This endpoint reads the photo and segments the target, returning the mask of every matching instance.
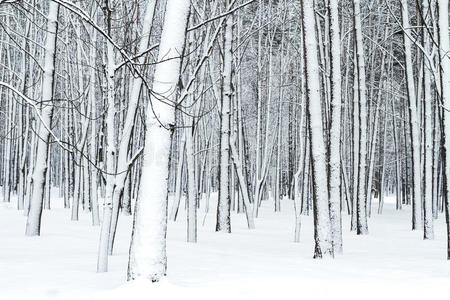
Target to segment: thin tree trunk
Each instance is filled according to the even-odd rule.
[[[219,184],[218,201],[217,214],[216,231],[231,232],[230,211],[231,200],[230,195],[230,184],[229,180],[230,176],[230,144],[231,118],[232,78],[232,61],[233,57],[232,50],[232,33],[233,19],[231,14],[224,25],[224,44],[223,79],[223,85],[221,97],[221,107],[220,138],[219,171]]]
[[[339,21],[338,0],[330,0],[328,10],[330,31],[330,40],[331,78],[330,82],[331,88],[331,99],[330,103],[331,109],[331,122],[329,146],[329,177],[330,217],[332,241],[334,252],[339,254],[342,253],[342,232],[340,187],[341,179],[340,151],[341,123],[341,51],[339,25]]]
[[[404,44],[405,62],[406,71],[407,91],[409,108],[410,122],[410,133],[412,157],[411,161],[412,167],[412,186],[413,190],[412,197],[412,230],[420,229],[421,219],[421,189],[420,140],[420,135],[416,100],[417,102],[416,95],[413,68],[412,61],[411,42],[409,38],[408,33],[404,32],[403,37]],[[402,0],[401,4],[402,6],[402,25],[405,31],[410,29],[409,20],[408,7],[407,0]]]
[[[442,103],[445,108],[450,107],[450,55],[449,57],[450,49],[449,39],[448,20],[448,0],[441,0],[438,2],[439,8],[439,36],[441,68],[441,87]],[[447,223],[447,259],[450,260],[450,185],[448,184],[450,172],[450,137],[450,113],[446,108],[443,111],[443,131],[445,154],[444,162],[445,167],[444,174],[444,187],[445,211]]]
[[[357,190],[358,189],[356,205],[356,223],[357,234],[360,235],[368,234],[367,213],[366,207],[367,205],[366,174],[367,138],[367,113],[365,72],[364,53],[364,49],[361,25],[360,1],[358,0],[353,1],[356,50],[356,54],[358,71],[358,89],[359,111],[359,137],[358,184]]]

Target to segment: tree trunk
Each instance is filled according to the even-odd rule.
[[[232,86],[232,61],[233,57],[232,48],[232,33],[233,19],[231,14],[224,25],[224,47],[223,70],[223,83],[221,99],[220,142],[219,165],[219,184],[218,201],[217,214],[216,231],[231,232],[230,213],[231,198],[230,197],[230,184],[229,180],[230,176],[230,158],[229,154],[230,148],[231,112]]]
[[[420,136],[416,99],[416,95],[414,77],[412,61],[411,42],[410,38],[407,32],[404,32],[403,37],[404,44],[405,62],[406,71],[407,91],[409,108],[410,122],[410,133],[412,157],[411,161],[412,167],[412,186],[413,190],[412,197],[412,230],[420,229],[421,219],[421,181]],[[409,21],[408,7],[407,0],[402,0],[402,25],[404,29],[409,31],[410,26]]]
[[[44,59],[44,70],[42,88],[42,102],[51,104],[43,104],[40,114],[41,114],[40,123],[38,134],[36,156],[37,157],[33,173],[33,190],[29,205],[29,212],[26,227],[26,236],[33,236],[40,235],[41,219],[47,168],[47,162],[49,155],[50,130],[52,122],[54,105],[51,103],[53,95],[55,67],[56,47],[57,40],[58,20],[59,5],[52,1],[49,6],[49,10],[47,20],[47,28]]]
[[[133,230],[129,254],[128,273],[128,281],[143,277],[155,282],[159,280],[166,275],[167,262],[166,251],[168,178],[171,137],[174,129],[174,116],[175,112],[173,107],[175,92],[179,81],[181,61],[180,53],[183,53],[190,5],[190,0],[167,0],[165,18],[163,26],[159,48],[159,59],[160,63],[156,65],[152,93],[150,98],[151,104],[148,108],[146,120],[147,128],[141,179],[142,185],[140,189],[135,209]],[[166,101],[160,101],[161,97]],[[172,104],[163,103],[167,101]]]
[[[315,243],[314,258],[321,258],[329,256],[333,256],[333,249],[332,245],[329,212],[329,205],[327,172],[326,161],[326,149],[323,134],[323,127],[322,118],[318,117],[323,115],[324,111],[321,105],[321,98],[319,82],[319,64],[317,54],[317,40],[315,36],[314,0],[304,0],[301,5],[302,7],[302,12],[304,51],[304,56],[307,98],[306,96],[306,107],[308,118],[308,126],[310,133],[310,143],[312,163],[313,203],[314,211],[314,233]]]
[[[359,158],[358,162],[359,166],[358,173],[358,188],[356,206],[356,223],[357,234],[360,235],[368,234],[367,213],[366,177],[367,135],[367,114],[366,91],[364,53],[363,36],[362,38],[361,22],[360,1],[358,0],[353,1],[354,15],[354,24],[356,48],[356,53],[358,72],[358,89],[359,111]]]
[[[328,10],[330,31],[330,42],[331,78],[330,82],[331,90],[331,99],[330,103],[331,109],[331,122],[329,144],[329,180],[330,214],[332,242],[335,253],[342,253],[342,232],[341,209],[341,193],[340,189],[341,177],[340,153],[341,121],[341,51],[339,25],[339,21],[338,0],[330,0]]]
[[[449,39],[448,20],[448,0],[439,0],[439,36],[441,67],[441,87],[442,103],[445,109],[446,108],[450,107],[450,55],[449,57],[450,49]],[[444,182],[445,192],[444,190],[445,207],[445,211],[447,223],[447,259],[450,260],[450,187],[449,183],[450,167],[450,112],[446,109],[443,110],[444,147],[445,159],[444,157],[445,167],[444,175],[445,177]]]

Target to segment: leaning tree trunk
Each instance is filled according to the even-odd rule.
[[[147,128],[141,179],[142,185],[139,192],[139,196],[136,202],[133,230],[129,254],[128,273],[128,281],[143,277],[155,282],[159,280],[166,275],[167,264],[166,247],[167,217],[168,175],[171,139],[175,124],[174,98],[180,74],[181,59],[180,55],[183,51],[185,41],[187,24],[190,7],[190,0],[167,0],[165,18],[163,26],[159,48],[159,59],[160,63],[155,66],[154,82],[146,117]]]
[[[120,198],[124,193],[124,189],[126,180],[130,175],[130,163],[128,160],[129,146],[134,126],[137,109],[143,83],[142,77],[138,76],[137,78],[133,77],[129,101],[121,138],[118,149],[117,164],[117,174],[114,179],[114,191],[112,197],[113,207],[111,225],[109,236],[109,253],[112,254],[117,226],[118,219]],[[154,13],[157,0],[148,1],[144,17],[143,24],[142,38],[139,44],[138,53],[144,53],[149,46],[150,35],[153,22]],[[138,64],[145,64],[146,60],[146,56],[145,55],[137,59]]]

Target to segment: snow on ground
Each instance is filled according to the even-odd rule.
[[[273,202],[264,201],[260,215],[256,222],[257,230],[248,231],[244,214],[232,214],[232,234],[215,233],[215,204],[211,203],[211,210],[205,220],[205,226],[201,225],[204,214],[203,208],[199,214],[198,244],[186,244],[185,214],[182,208],[177,223],[170,222],[168,234],[168,277],[161,284],[150,284],[145,281],[126,283],[127,260],[132,218],[120,216],[115,253],[110,259],[109,273],[96,274],[96,264],[99,228],[90,226],[90,214],[81,211],[79,222],[70,222],[70,211],[62,208],[55,208],[43,213],[41,237],[24,237],[26,218],[15,209],[15,204],[0,203],[0,299],[48,298],[53,299],[174,299],[276,299],[286,298],[321,299],[331,298],[340,299],[374,299],[399,297],[413,299],[436,297],[450,294],[450,267],[446,259],[445,221],[443,215],[435,222],[436,240],[423,242],[421,232],[410,232],[410,212],[409,207],[397,212],[392,201],[386,203],[383,215],[374,214],[369,220],[369,236],[357,236],[349,231],[349,217],[345,215],[343,220],[344,238],[344,254],[333,260],[313,260],[313,233],[311,216],[304,216],[302,220],[302,239],[300,244],[293,243],[294,217],[292,201],[285,199],[282,203],[282,213],[273,213]]]

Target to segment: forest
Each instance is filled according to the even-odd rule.
[[[13,295],[71,296],[103,291],[120,298],[154,293],[166,298],[208,299],[219,290],[220,297],[241,299],[292,296],[296,282],[303,282],[305,290],[318,299],[334,296],[320,289],[326,285],[339,295],[358,298],[358,290],[346,291],[356,284],[362,291],[368,279],[387,287],[376,294],[406,288],[413,298],[422,295],[421,284],[429,281],[437,298],[450,291],[450,164],[450,94],[449,0],[21,0],[0,0],[0,279],[0,296]],[[408,279],[404,286],[392,282]]]

